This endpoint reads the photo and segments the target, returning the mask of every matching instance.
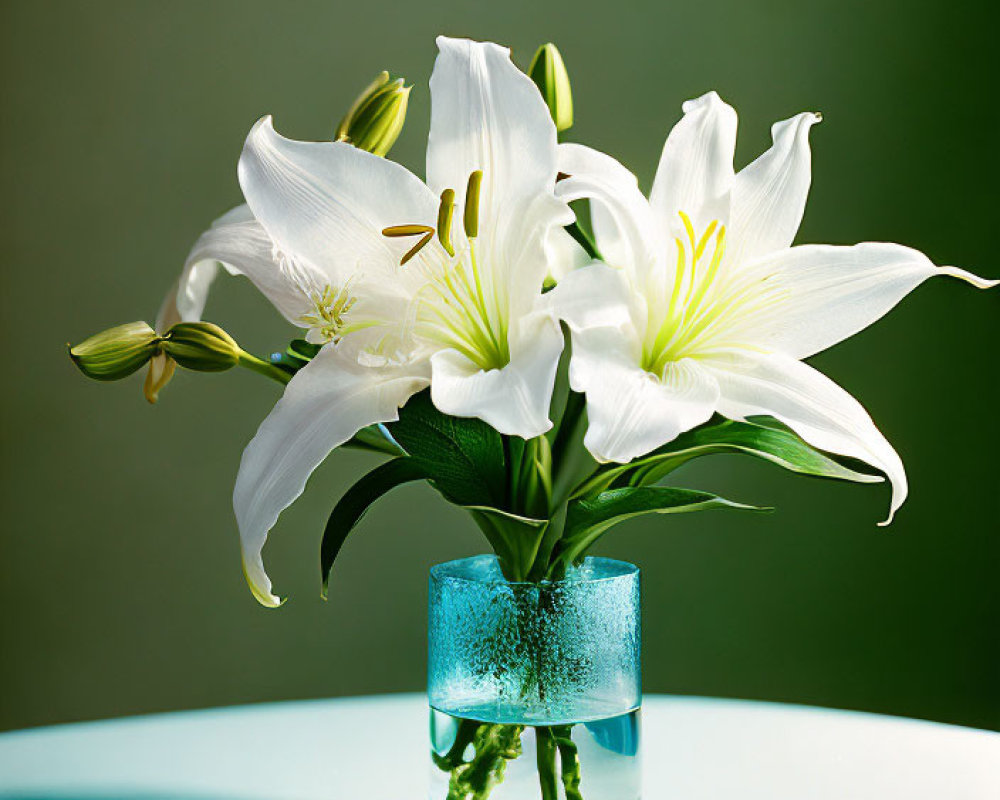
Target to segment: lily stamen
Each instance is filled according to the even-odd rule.
[[[404,237],[418,235],[422,234],[422,238],[408,251],[404,254],[400,261],[400,266],[403,266],[417,254],[433,237],[435,229],[429,226],[414,224],[403,224],[405,225],[390,226],[382,230],[382,235],[391,238]]]
[[[451,229],[454,210],[454,203],[455,193],[453,189],[445,189],[441,195],[437,224],[437,235],[440,242],[449,256],[454,257],[455,251],[451,241]]]
[[[435,229],[427,225],[413,224],[405,224],[403,225],[390,226],[382,229],[382,235],[391,238],[406,237],[420,234],[433,233]]]
[[[465,231],[468,238],[473,239],[478,236],[478,221],[480,193],[483,176],[483,170],[476,170],[470,174],[467,186],[463,218]]]

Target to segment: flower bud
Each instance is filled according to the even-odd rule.
[[[410,87],[406,87],[402,78],[390,82],[389,72],[382,72],[358,97],[338,126],[335,138],[339,141],[345,141],[359,148],[378,156],[385,156],[394,144],[404,125],[407,110]]]
[[[183,322],[172,326],[163,339],[163,352],[181,366],[195,371],[210,372],[225,371],[237,365],[242,351],[236,342],[219,326],[205,322]]]
[[[81,371],[88,377],[102,381],[117,380],[128,376],[144,365],[159,351],[161,339],[147,323],[141,321],[121,325],[96,334],[77,345],[69,348],[70,357]]]
[[[527,73],[538,87],[547,105],[558,132],[568,130],[573,124],[573,108],[571,87],[567,71],[560,53],[554,44],[548,43],[538,48]]]

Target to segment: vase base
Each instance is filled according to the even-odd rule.
[[[432,708],[430,714],[430,733],[433,746],[429,800],[639,800],[641,792],[640,737],[640,710],[579,723],[548,726],[487,722],[453,715]]]

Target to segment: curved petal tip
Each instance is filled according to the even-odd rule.
[[[271,583],[263,569],[262,565],[248,565],[244,559],[243,566],[243,573],[249,588],[255,599],[263,606],[269,608],[277,608],[283,605],[287,598],[281,598],[271,593]]]
[[[948,266],[938,267],[939,273],[962,280],[980,289],[989,289],[1000,285],[1000,280],[986,279],[965,270],[956,267]]]
[[[682,112],[686,114],[705,106],[718,105],[727,105],[715,90],[711,90],[698,97],[687,100],[682,103]]]

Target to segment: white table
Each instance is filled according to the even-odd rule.
[[[414,694],[247,706],[66,725],[0,734],[0,798],[95,798],[287,800],[424,800],[427,765],[425,698]],[[1000,734],[900,718],[767,703],[648,695],[644,702],[645,797],[649,800],[869,800],[998,800],[1000,796]],[[395,732],[392,744],[382,741],[386,729]]]

